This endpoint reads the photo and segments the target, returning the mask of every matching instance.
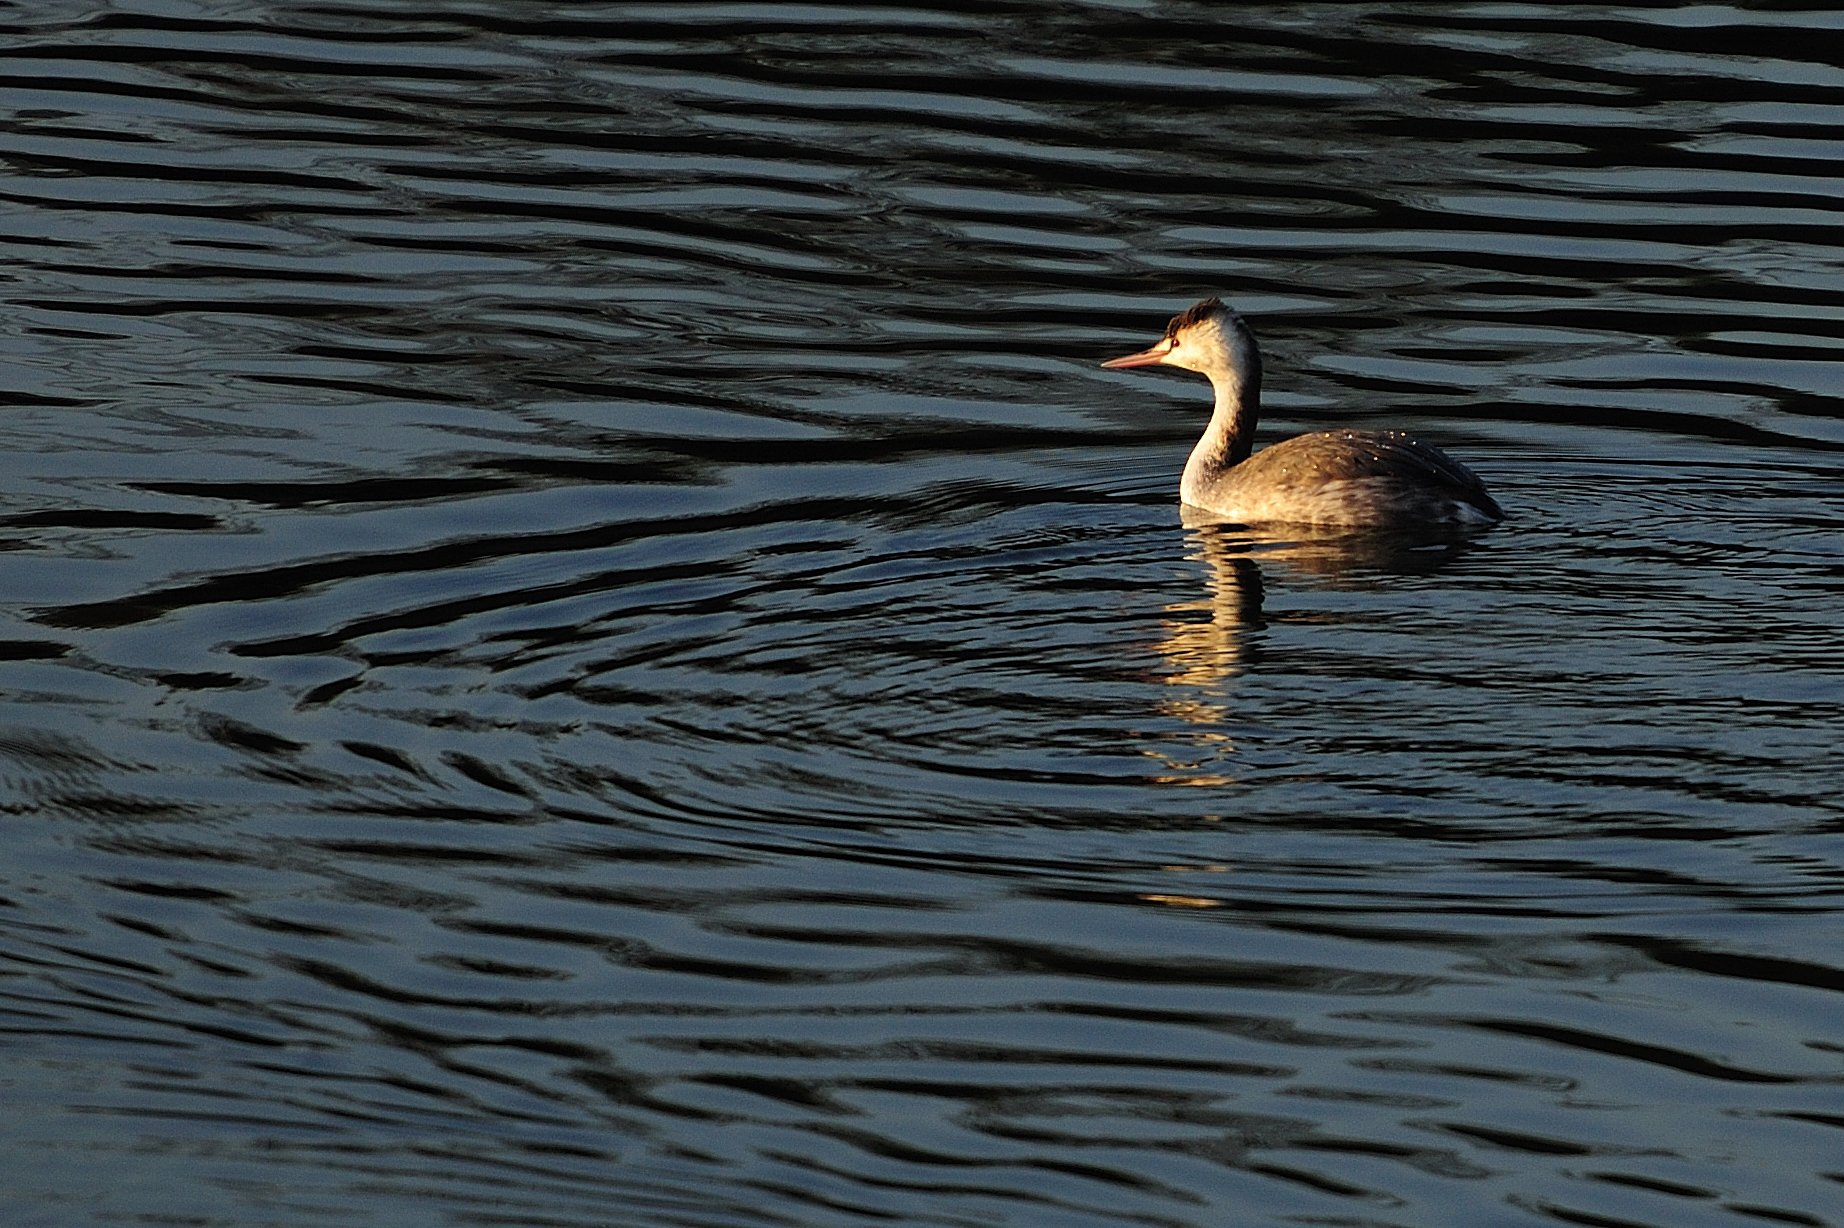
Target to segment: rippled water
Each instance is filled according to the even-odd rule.
[[[0,3],[0,276],[5,302],[0,664],[0,1007],[7,1219],[14,1224],[985,1225],[1844,1224],[1844,807],[1836,746],[1844,720],[1844,346],[1844,17],[1813,7],[1153,3],[427,4]],[[1208,403],[1201,380],[1096,369],[1217,291],[1251,316],[1268,352],[1268,438],[1334,423],[1412,427],[1477,468],[1512,515],[1494,532],[1451,541],[1289,539],[1181,517],[1175,476]]]

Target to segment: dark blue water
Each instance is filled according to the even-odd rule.
[[[0,658],[0,1193],[10,1225],[723,1225],[1844,1225],[1844,769],[1844,345],[1844,17],[1817,7],[1306,4],[208,4],[0,3]],[[1243,309],[1267,353],[1266,440],[1335,424],[1414,429],[1477,469],[1512,515],[1491,532],[1452,540],[1331,539],[1196,521],[1176,506],[1176,476],[1209,403],[1194,377],[1097,370],[1209,292]]]

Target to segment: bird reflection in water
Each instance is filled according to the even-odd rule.
[[[1463,528],[1429,527],[1410,532],[1322,534],[1277,526],[1271,531],[1234,524],[1200,508],[1181,507],[1191,559],[1204,565],[1204,596],[1166,606],[1165,635],[1154,645],[1169,665],[1164,678],[1171,688],[1159,711],[1184,725],[1186,732],[1148,743],[1144,752],[1160,764],[1151,780],[1171,786],[1218,788],[1239,784],[1237,728],[1250,723],[1236,714],[1234,681],[1260,669],[1269,621],[1263,610],[1268,574],[1283,588],[1355,589],[1373,587],[1393,577],[1432,575],[1453,564],[1477,542],[1478,534]],[[1234,889],[1198,890],[1235,872],[1233,861],[1160,867],[1171,879],[1164,889],[1137,893],[1139,901],[1167,908],[1208,909],[1223,907],[1234,898]],[[1320,616],[1285,615],[1287,622],[1324,622]],[[1205,818],[1218,821],[1225,815],[1211,812]]]
[[[1460,528],[1431,527],[1413,532],[1322,534],[1275,526],[1271,531],[1234,524],[1199,508],[1181,507],[1191,558],[1203,565],[1204,593],[1199,599],[1168,604],[1162,637],[1154,646],[1169,665],[1164,680],[1174,689],[1161,711],[1191,726],[1195,754],[1179,758],[1169,745],[1153,752],[1168,768],[1165,782],[1199,787],[1233,784],[1237,778],[1228,768],[1235,749],[1232,680],[1258,667],[1269,622],[1263,607],[1269,581],[1297,588],[1367,588],[1392,576],[1431,575],[1449,566],[1474,545],[1477,535]]]

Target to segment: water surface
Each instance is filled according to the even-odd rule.
[[[1844,1032],[1839,1032],[1844,592],[1839,15],[1817,7],[1319,4],[202,4],[0,5],[0,275],[4,280],[0,541],[0,1006],[8,1113],[0,1182],[14,1223],[518,1225],[1844,1225]],[[1491,533],[1450,540],[1314,540],[1181,516],[1175,477],[1208,403],[1201,380],[1096,369],[1207,292],[1241,306],[1267,350],[1267,438],[1337,424],[1412,428],[1478,469],[1512,517]]]

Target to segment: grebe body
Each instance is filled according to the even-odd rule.
[[[1179,487],[1182,502],[1242,524],[1291,523],[1352,529],[1487,524],[1501,520],[1503,512],[1475,474],[1437,448],[1400,431],[1339,430],[1296,436],[1254,453],[1253,438],[1259,417],[1262,365],[1255,337],[1241,317],[1214,297],[1199,302],[1171,320],[1162,339],[1146,350],[1102,363],[1113,369],[1165,364],[1199,372],[1211,379],[1216,401],[1212,420],[1187,461]]]

